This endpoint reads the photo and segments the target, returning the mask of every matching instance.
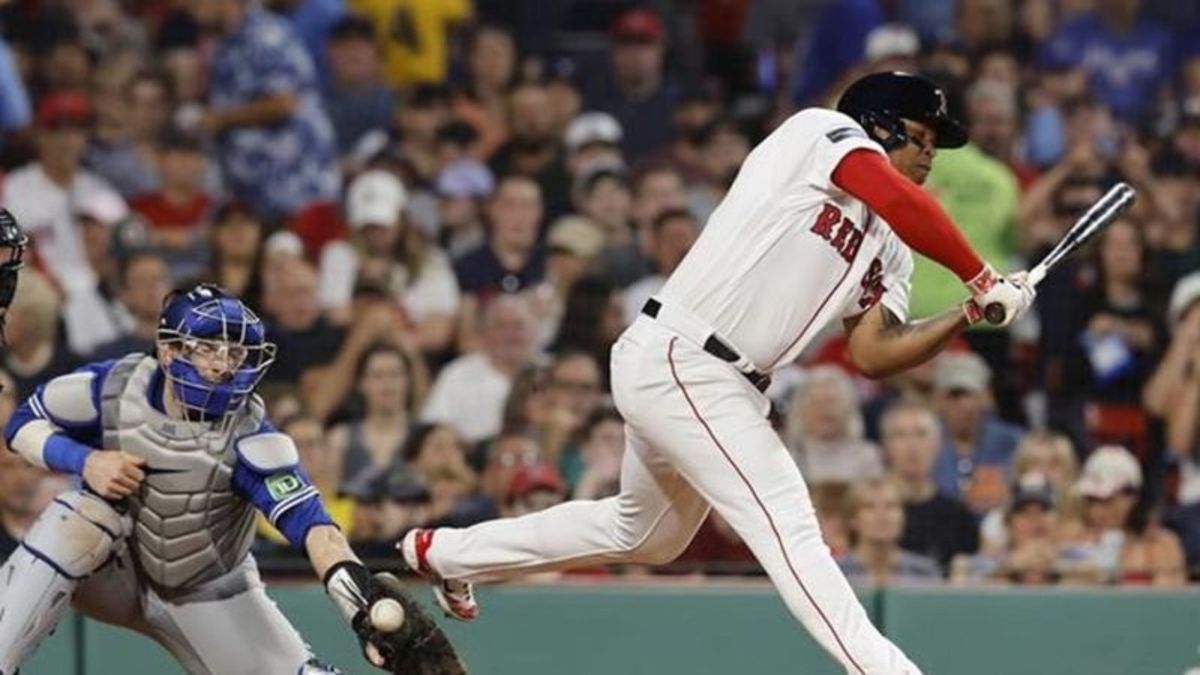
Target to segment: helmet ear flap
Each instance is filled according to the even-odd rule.
[[[909,137],[903,123],[899,118],[889,114],[870,112],[862,113],[860,123],[869,136],[881,145],[886,153],[910,143]],[[887,137],[882,137],[878,132],[879,128],[888,133]]]

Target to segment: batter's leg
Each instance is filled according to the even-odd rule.
[[[685,549],[708,512],[708,505],[653,447],[627,427],[626,446],[622,465],[620,494],[612,498],[566,502],[546,510],[516,518],[495,520],[463,529],[436,529],[424,558],[434,573],[444,578],[472,581],[498,580],[536,572],[596,564],[621,562],[655,564],[671,561]]]
[[[677,339],[665,344],[662,365],[674,391],[662,392],[654,406],[634,406],[638,411],[628,421],[661,450],[681,473],[732,526],[759,559],[791,611],[832,656],[853,675],[919,675],[919,669],[873,626],[824,542],[806,486],[793,460],[763,414],[765,399],[726,364]]]

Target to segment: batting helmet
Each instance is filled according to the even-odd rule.
[[[859,122],[866,131],[888,151],[903,146],[911,141],[901,120],[907,119],[929,125],[936,133],[936,146],[940,148],[958,148],[967,142],[967,134],[961,124],[949,115],[945,92],[931,81],[921,76],[900,72],[881,72],[865,76],[852,83],[838,101],[837,109]],[[881,138],[876,129],[887,131],[888,138]]]

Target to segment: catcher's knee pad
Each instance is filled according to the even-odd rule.
[[[0,570],[0,673],[13,673],[25,658],[55,627],[67,609],[77,584],[108,561],[122,543],[127,533],[127,521],[111,506],[99,498],[80,492],[70,492],[57,497],[38,518],[18,548]]]
[[[79,580],[92,573],[107,561],[123,541],[128,532],[128,521],[107,502],[93,495],[74,490],[56,497],[37,520],[22,542],[22,547],[66,578]]]

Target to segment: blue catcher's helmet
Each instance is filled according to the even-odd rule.
[[[176,349],[173,358],[164,367],[165,375],[188,416],[196,415],[203,420],[217,420],[242,407],[275,358],[275,344],[266,341],[264,324],[247,306],[215,285],[201,284],[188,291],[172,293],[167,299],[159,321],[158,341]]]

